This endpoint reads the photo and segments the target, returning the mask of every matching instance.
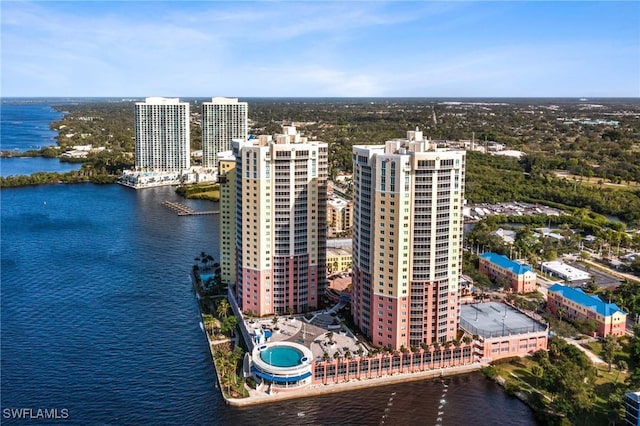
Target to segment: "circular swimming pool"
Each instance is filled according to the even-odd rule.
[[[304,354],[299,350],[291,346],[272,346],[260,352],[260,358],[265,362],[276,367],[293,367],[301,364]]]
[[[272,342],[253,347],[250,368],[255,377],[280,386],[288,387],[292,386],[296,387],[305,386],[311,383],[312,371],[311,371],[313,364],[311,361],[313,354],[310,349],[301,344],[290,342]]]

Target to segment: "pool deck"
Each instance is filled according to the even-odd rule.
[[[316,315],[310,324],[303,318],[298,316],[293,319],[286,317],[280,317],[278,320],[278,326],[279,330],[274,330],[274,326],[271,319],[263,319],[247,324],[248,330],[264,328],[271,329],[273,334],[268,342],[291,342],[298,343],[310,349],[315,360],[321,360],[326,350],[329,356],[333,357],[336,351],[342,355],[347,351],[355,355],[357,351],[361,348],[366,351],[366,347],[357,343],[357,340],[349,336],[345,328],[341,329],[329,330],[324,326],[313,324],[331,324],[335,317],[326,311]],[[326,334],[331,331],[333,334],[332,338],[333,344],[329,346],[329,340]]]
[[[326,352],[332,360],[336,351],[344,357],[346,350],[355,356],[360,348],[367,354],[367,345],[359,342],[344,326],[334,325],[338,317],[334,314],[341,307],[337,304],[334,308],[314,313],[313,318],[309,321],[297,314],[292,320],[287,316],[278,317],[277,325],[280,330],[274,330],[275,326],[271,318],[261,319],[254,319],[246,323],[247,328],[250,332],[257,329],[271,329],[273,334],[266,343],[279,342],[291,342],[300,344],[310,349],[315,360],[321,360]],[[316,396],[326,394],[343,392],[410,381],[416,381],[469,373],[480,370],[485,364],[479,363],[410,373],[399,373],[371,379],[354,379],[344,383],[320,384],[313,384],[283,392],[274,391],[268,393],[268,388],[260,390],[249,389],[249,398],[225,398],[226,403],[232,406],[241,407]],[[329,345],[328,332],[333,332],[332,340],[334,344]]]

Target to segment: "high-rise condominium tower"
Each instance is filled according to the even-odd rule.
[[[326,209],[328,166],[326,143],[308,141],[296,132],[295,127],[284,127],[284,134],[232,141],[232,153],[235,158],[235,167],[232,173],[224,173],[227,177],[235,176],[235,194],[223,187],[231,183],[223,178],[221,194],[236,198],[229,202],[221,200],[221,221],[230,220],[233,216],[228,209],[235,208],[235,233],[228,233],[236,239],[221,239],[221,265],[234,265],[223,257],[231,251],[223,245],[233,244],[236,265],[235,282],[235,293],[240,308],[258,315],[281,314],[291,311],[300,312],[317,306],[326,286]]]
[[[135,167],[140,170],[168,172],[179,172],[189,169],[190,163],[189,103],[181,102],[176,98],[149,97],[143,102],[135,103]]]
[[[353,146],[354,188],[353,284],[352,311],[356,325],[377,345],[395,348],[418,346],[422,343],[443,342],[455,339],[459,320],[459,277],[461,273],[465,152],[436,148],[417,130],[408,132],[407,139],[390,140],[383,146]]]
[[[235,245],[236,227],[235,214],[235,200],[236,176],[235,172],[236,160],[231,151],[226,151],[218,153],[219,159],[218,180],[220,191],[220,199],[219,203],[220,215],[220,226],[219,237],[220,257],[221,279],[224,284],[231,285],[235,283],[236,266]]]
[[[211,102],[204,102],[202,108],[202,126],[203,166],[217,169],[218,165],[218,153],[231,150],[231,141],[234,139],[246,139],[248,135],[248,107],[246,102],[238,102],[237,98],[214,97]]]

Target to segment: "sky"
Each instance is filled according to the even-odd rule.
[[[0,1],[1,40],[1,97],[145,97],[150,96],[183,97],[229,96],[234,97],[640,97],[640,2],[522,1],[435,2],[431,1],[175,1]]]

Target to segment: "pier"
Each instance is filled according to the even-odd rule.
[[[165,201],[161,204],[174,211],[177,212],[178,216],[182,216],[205,215],[210,215],[219,214],[219,211],[215,210],[207,211],[196,211],[191,208],[180,203],[169,201]]]

